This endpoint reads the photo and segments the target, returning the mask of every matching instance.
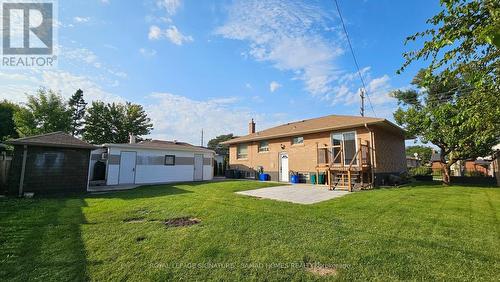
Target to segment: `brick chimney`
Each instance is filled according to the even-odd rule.
[[[255,133],[255,125],[256,125],[253,119],[254,118],[252,118],[249,124],[249,134],[251,134]]]

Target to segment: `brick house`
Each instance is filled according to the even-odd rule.
[[[271,176],[271,180],[288,182],[290,173],[298,173],[307,179],[313,177],[319,180],[321,175],[325,176],[325,182],[332,188],[336,188],[350,190],[354,188],[362,189],[371,187],[375,184],[386,184],[397,175],[406,172],[405,141],[405,131],[391,122],[381,118],[333,115],[300,121],[285,124],[257,132],[253,119],[249,124],[249,134],[222,143],[229,145],[229,164],[231,169],[241,171],[251,178],[259,168]]]

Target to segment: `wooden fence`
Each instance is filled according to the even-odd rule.
[[[7,190],[7,184],[10,166],[13,157],[7,156],[4,154],[0,154],[0,194],[1,194]]]

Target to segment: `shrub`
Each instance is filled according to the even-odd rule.
[[[483,172],[479,171],[467,171],[463,174],[467,177],[486,177],[486,176]]]
[[[412,168],[409,170],[409,174],[412,176],[423,176],[432,175],[432,169],[429,167],[421,166],[419,167]]]

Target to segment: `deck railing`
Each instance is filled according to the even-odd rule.
[[[344,150],[342,146],[336,148],[335,156],[334,153],[333,147],[329,146],[329,147],[326,146],[322,148],[320,147],[317,148],[317,164],[321,166],[340,167],[349,167],[349,169],[355,166],[368,166],[372,164],[370,150],[371,150],[369,142],[365,140],[365,144],[362,144],[361,140],[358,140],[358,149],[352,159],[346,165]]]

